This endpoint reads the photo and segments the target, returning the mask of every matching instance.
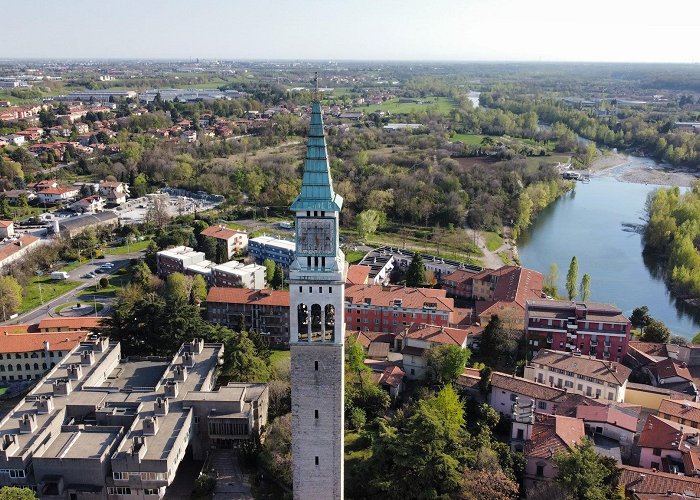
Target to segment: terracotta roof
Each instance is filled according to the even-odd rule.
[[[271,306],[289,307],[289,292],[282,290],[279,291],[266,289],[262,290],[254,289],[235,288],[212,287],[209,291],[207,302],[213,302],[239,304],[257,304]]]
[[[375,341],[370,343],[367,354],[368,357],[377,358],[384,358],[388,357],[390,347],[389,343],[383,342],[379,342]]]
[[[668,352],[666,344],[660,343],[646,342],[636,341],[630,340],[628,345],[629,349],[633,349],[648,356],[653,357],[661,357],[665,358],[668,357]]]
[[[388,385],[392,387],[398,387],[402,383],[405,373],[400,367],[396,366],[391,366],[393,367],[388,367],[384,370],[379,379],[380,384]]]
[[[215,238],[224,240],[228,240],[233,237],[239,234],[246,234],[245,232],[227,228],[223,226],[211,226],[204,229],[201,233],[202,235]]]
[[[474,278],[474,276],[478,274],[476,271],[467,269],[458,269],[443,277],[443,281],[449,281],[462,284]]]
[[[62,187],[58,187],[54,188],[48,188],[40,191],[39,194],[63,194],[71,192],[77,192],[78,190],[74,188]]]
[[[107,319],[104,317],[58,317],[56,318],[46,318],[40,321],[38,326],[40,330],[51,328],[69,328],[75,330],[80,330],[92,328],[97,328],[101,326],[102,320]]]
[[[550,401],[566,393],[564,390],[552,387],[522,378],[499,372],[493,372],[491,376],[491,384],[492,388],[509,391],[513,393],[528,397],[532,399]]]
[[[548,415],[536,413],[535,416],[535,422],[532,428],[531,439],[527,441],[524,452],[526,457],[543,458],[547,459],[552,458],[558,451],[567,451],[571,449],[585,437],[584,422],[580,419],[556,415]]]
[[[654,364],[654,367],[656,374],[659,379],[666,379],[675,377],[679,377],[689,381],[692,380],[692,375],[688,369],[687,364],[670,358],[667,358]]]
[[[89,333],[85,331],[71,332],[39,333],[9,334],[6,333],[0,337],[0,353],[7,353],[27,352],[40,351],[44,349],[44,341],[49,341],[49,351],[67,351],[73,349],[79,342],[84,340]]]
[[[653,415],[648,415],[646,422],[640,434],[638,443],[640,447],[653,448],[658,448],[668,450],[675,450],[690,451],[690,444],[684,445],[682,450],[681,446],[686,442],[688,437],[699,432],[691,427],[657,417]]]
[[[425,350],[426,349],[417,347],[409,346],[404,346],[401,351],[402,354],[405,355],[422,356],[425,351]]]
[[[463,388],[472,388],[476,386],[480,383],[481,379],[481,375],[480,371],[474,368],[467,368],[465,367],[462,374],[457,378],[456,385],[457,385]]]
[[[473,310],[468,308],[455,307],[453,312],[452,325],[467,326],[472,324],[472,318]]]
[[[630,492],[634,491],[635,495],[646,494],[657,494],[665,497],[669,491],[680,495],[691,493],[695,496],[700,496],[700,478],[691,477],[625,465],[620,465],[621,473],[618,485],[624,486],[626,492]]]
[[[33,236],[28,234],[23,234],[18,240],[10,242],[1,247],[0,248],[0,262],[4,261],[8,257],[23,249],[30,245],[34,244],[39,241],[39,238]]]
[[[622,385],[629,377],[632,370],[620,364],[620,363],[602,360],[589,356],[581,356],[563,352],[541,349],[531,362],[591,377],[603,381]]]
[[[12,220],[0,220],[0,227],[5,228],[7,228],[14,223],[13,222]]]
[[[658,410],[659,415],[665,418],[665,415],[667,415],[688,420],[692,422],[700,422],[700,403],[692,401],[679,400],[663,399]]]
[[[395,301],[400,300],[402,309],[423,309],[428,306],[433,307],[437,310],[450,312],[454,310],[454,300],[446,297],[446,290],[423,288],[415,288],[399,286],[361,285],[352,284],[346,286],[345,297],[346,302],[355,305],[364,305],[368,300],[370,305],[384,307],[394,307]]]
[[[700,456],[696,450],[692,450],[683,454],[682,458],[683,458],[684,467],[686,474],[697,473],[700,469]]]
[[[363,285],[368,283],[369,274],[371,270],[370,266],[360,265],[350,265],[348,269],[346,278],[346,282],[350,284],[356,284]]]
[[[15,324],[13,325],[0,325],[0,335],[8,334],[13,335],[11,334],[16,334],[29,333],[31,330],[33,325],[23,324]]]
[[[605,406],[605,404],[596,400],[580,394],[570,393],[567,392],[551,400],[554,403],[553,407],[552,414],[567,416],[572,417],[576,417],[577,408],[582,405],[587,406]]]
[[[466,330],[433,325],[421,324],[414,323],[404,331],[404,337],[410,339],[414,339],[433,343],[462,346],[466,344],[467,337],[469,332]]]
[[[527,300],[527,306],[531,316],[540,317],[556,317],[565,318],[569,316],[578,309],[583,311],[585,317],[578,319],[589,320],[601,320],[613,322],[621,322],[626,323],[629,319],[621,313],[623,312],[614,305],[610,304],[589,302],[581,302],[558,300]]]
[[[636,432],[637,424],[637,419],[630,415],[624,413],[612,406],[596,406],[578,405],[576,413],[576,417],[582,419],[586,422],[607,423],[632,432]]]

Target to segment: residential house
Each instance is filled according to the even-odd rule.
[[[462,348],[467,348],[468,331],[464,330],[429,324],[412,324],[395,338],[395,349],[403,354],[403,367],[407,377],[413,380],[420,380],[426,377],[427,363],[425,354],[432,346],[447,345],[453,345]]]
[[[180,139],[188,143],[192,143],[196,142],[197,138],[197,132],[194,130],[184,130],[180,135]]]
[[[17,205],[19,202],[21,197],[24,196],[28,202],[36,198],[36,196],[34,192],[19,189],[15,190],[12,190],[0,192],[0,197],[5,197],[11,205]]]
[[[71,204],[69,208],[75,212],[86,213],[94,213],[102,211],[104,207],[104,200],[100,196],[96,195],[92,195],[81,199]]]
[[[14,224],[12,220],[0,220],[0,239],[9,238],[13,237],[15,233],[14,228]]]
[[[555,412],[556,400],[566,394],[565,390],[554,387],[516,376],[499,372],[493,372],[490,379],[491,391],[489,401],[490,406],[504,416],[510,416],[513,403],[518,402],[525,405],[531,404],[537,412],[551,414]]]
[[[642,467],[660,470],[667,472],[685,472],[684,461],[684,455],[688,454],[693,462],[697,461],[700,450],[698,439],[698,430],[678,423],[660,418],[649,414],[639,437],[638,444],[640,451],[639,465]]]
[[[449,296],[462,299],[472,299],[473,295],[473,277],[480,272],[479,270],[470,268],[464,268],[462,269],[458,269],[443,277],[442,288],[446,290]]]
[[[361,265],[350,265],[346,274],[346,284],[351,284],[364,285],[369,284],[369,274],[371,269],[369,266]]]
[[[41,244],[41,239],[26,233],[18,238],[10,241],[0,246],[0,269],[21,258],[30,250]]]
[[[226,326],[237,330],[242,326],[248,331],[255,331],[268,337],[273,344],[286,344],[289,340],[289,291],[261,290],[238,288],[211,287],[207,299],[207,318],[209,322]]]
[[[626,465],[620,465],[621,472],[618,485],[624,489],[625,498],[636,500],[647,500],[668,498],[673,499],[687,499],[700,497],[700,478],[687,476]]]
[[[54,188],[48,188],[38,192],[37,197],[40,203],[53,204],[70,200],[76,198],[79,193],[78,189],[71,187],[56,187]]]
[[[106,181],[102,180],[99,184],[98,193],[100,196],[106,199],[108,203],[115,204],[121,204],[125,203],[127,198],[129,195],[129,188],[126,183],[115,181]]]
[[[626,355],[631,334],[631,321],[614,305],[597,303],[549,300],[528,300],[526,305],[525,332],[529,346],[534,350],[545,348],[554,350],[581,353],[603,359],[620,362]]]
[[[222,225],[206,227],[201,233],[204,236],[213,238],[220,241],[226,250],[222,260],[227,260],[244,253],[248,250],[248,236],[247,232],[228,228]]]
[[[631,370],[618,363],[601,360],[593,357],[542,349],[525,368],[524,378],[559,388],[564,388],[573,393],[585,395],[592,398],[618,402],[625,402],[625,392]]]
[[[679,400],[663,399],[658,409],[658,417],[697,429],[700,428],[700,402],[685,400]]]
[[[628,448],[632,446],[636,432],[638,420],[636,416],[639,412],[625,412],[620,408],[611,404],[606,405],[579,405],[576,409],[576,417],[584,421],[585,427],[589,434],[594,436],[599,435],[617,441],[621,447]]]
[[[48,180],[43,180],[27,184],[27,188],[37,192],[47,189],[52,188],[58,188],[58,182],[53,179],[46,179]]]

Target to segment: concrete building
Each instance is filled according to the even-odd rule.
[[[73,237],[79,234],[89,228],[114,227],[118,226],[118,215],[111,211],[107,211],[98,213],[82,215],[65,219],[59,221],[59,233]]]
[[[250,256],[254,258],[256,263],[261,264],[266,258],[287,269],[294,259],[296,248],[295,242],[268,236],[260,236],[255,238],[250,239],[248,243],[248,252]]]
[[[262,384],[231,384],[215,390],[216,370],[223,353],[223,346],[197,340],[184,344],[173,358],[158,358],[122,360],[119,344],[95,335],[68,352],[35,387],[0,423],[0,477],[0,486],[22,486],[34,488],[40,499],[65,499],[162,498],[175,478],[186,451],[191,448],[194,459],[203,459],[210,448],[231,448],[248,439],[267,422],[268,388]]]
[[[14,228],[14,224],[12,220],[0,220],[0,239],[9,238],[13,237],[15,233]]]
[[[209,291],[207,299],[207,318],[209,322],[226,326],[238,330],[242,320],[247,331],[253,330],[268,337],[272,343],[286,345],[289,341],[290,295],[287,291],[264,290],[241,288],[234,288],[212,287]]]
[[[227,228],[224,226],[210,226],[201,232],[202,235],[216,239],[224,246],[225,252],[224,259],[231,259],[235,256],[245,253],[248,249],[248,237],[247,232]]]
[[[626,389],[631,369],[615,362],[610,362],[587,356],[583,356],[543,349],[525,367],[524,378],[579,394],[585,395],[592,398],[624,403]]]
[[[345,258],[339,244],[339,216],[344,200],[333,190],[326,148],[320,102],[316,100],[313,104],[301,192],[289,208],[295,215],[296,241],[296,255],[289,269],[289,285],[292,411],[292,462],[293,492],[295,500],[318,499],[342,499],[344,494],[344,314],[346,270]]]
[[[134,91],[121,91],[99,90],[85,90],[87,91],[76,92],[61,96],[53,97],[57,100],[68,101],[110,101],[110,99],[116,99],[135,98],[138,94]]]
[[[631,331],[631,322],[622,313],[620,309],[612,305],[599,303],[547,300],[527,300],[525,330],[529,345],[534,350],[545,348],[562,351],[581,353],[603,359],[620,362],[627,353]]]
[[[157,252],[157,272],[159,276],[164,277],[174,272],[184,273],[187,266],[193,264],[198,264],[205,260],[205,256],[204,252],[198,252],[189,247],[183,246],[180,246]]]
[[[120,204],[125,203],[127,198],[130,195],[128,186],[126,183],[115,181],[105,181],[103,180],[99,182],[98,194],[105,199],[107,203],[116,204]]]
[[[7,265],[8,265],[24,256],[27,252],[41,244],[41,239],[29,234],[24,234],[17,238],[11,239],[10,241],[0,246],[0,269]]]
[[[265,285],[265,275],[266,269],[263,265],[253,264],[245,265],[236,261],[230,261],[213,267],[211,274],[211,285],[217,287],[239,287],[253,289],[262,289]]]

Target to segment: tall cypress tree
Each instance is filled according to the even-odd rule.
[[[425,281],[425,266],[419,253],[415,253],[407,270],[406,277],[406,286],[416,287],[422,285]]]

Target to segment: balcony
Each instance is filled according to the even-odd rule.
[[[590,346],[592,347],[596,347],[598,345],[598,341],[596,340],[591,340],[590,342]]]
[[[546,339],[546,343],[548,344],[552,344],[553,340],[553,338],[551,337],[547,337]]]

